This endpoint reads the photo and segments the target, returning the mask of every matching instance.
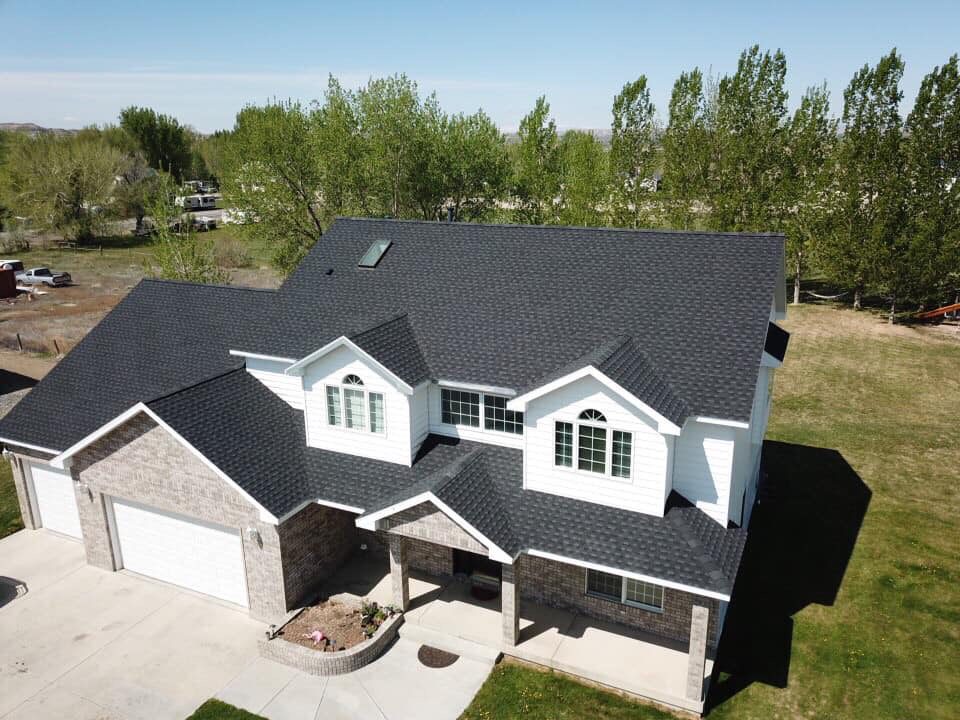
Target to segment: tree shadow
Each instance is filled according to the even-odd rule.
[[[764,442],[762,479],[735,588],[718,649],[707,706],[711,710],[756,681],[782,689],[787,686],[792,645],[793,615],[812,603],[831,607],[835,602],[871,498],[872,493],[838,451],[781,442]]]
[[[0,395],[9,393],[33,387],[37,383],[36,379],[8,370],[0,369]]]

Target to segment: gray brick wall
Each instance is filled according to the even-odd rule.
[[[378,522],[378,529],[412,538],[440,544],[449,548],[457,548],[487,556],[486,548],[463,530],[440,510],[429,501],[395,514]]]
[[[260,521],[258,511],[243,496],[214,473],[192,453],[145,415],[139,415],[102,438],[75,456],[71,469],[74,478],[87,485],[90,491],[78,490],[78,505],[89,563],[107,569],[114,569],[113,551],[105,513],[105,496],[120,498],[238,529],[242,538],[251,616],[273,621],[284,615],[290,605],[286,600],[280,540],[276,527]],[[247,532],[248,527],[257,530],[259,539]]]
[[[295,607],[308,600],[324,581],[344,563],[358,544],[357,528],[354,523],[355,514],[312,503],[278,526],[286,597],[288,607]]]
[[[703,605],[709,609],[709,630],[710,646],[715,648],[718,601],[669,588],[664,588],[664,610],[659,613],[588,595],[585,591],[586,570],[581,567],[522,554],[516,561],[519,591],[522,598],[555,607],[577,611],[590,617],[619,623],[684,643],[689,641],[693,604]]]
[[[422,540],[407,537],[407,554],[410,568],[438,577],[446,577],[453,575],[453,556],[451,548]],[[388,538],[387,533],[380,531],[374,532],[366,530],[358,530],[359,542],[367,544],[369,552],[386,560],[388,556],[387,548],[388,544]]]

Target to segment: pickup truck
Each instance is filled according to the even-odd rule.
[[[45,285],[51,287],[69,285],[72,280],[70,274],[65,272],[53,271],[46,267],[36,267],[16,274],[16,281],[24,285]]]

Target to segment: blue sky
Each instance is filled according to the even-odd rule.
[[[695,65],[720,75],[734,70],[739,52],[754,43],[786,52],[791,106],[807,86],[827,81],[839,114],[843,89],[856,69],[897,46],[908,65],[903,85],[907,112],[923,75],[960,49],[960,1],[948,2],[776,2],[551,2],[356,2],[210,1],[181,2],[0,0],[0,122],[35,122],[44,126],[71,127],[115,121],[119,110],[129,104],[149,105],[205,132],[231,126],[238,108],[275,97],[308,100],[321,97],[330,72],[348,86],[359,86],[369,77],[405,71],[426,92],[435,90],[445,110],[470,112],[482,106],[504,130],[513,130],[540,94],[546,94],[560,127],[609,127],[611,99],[624,83],[646,73],[663,119],[674,78]]]

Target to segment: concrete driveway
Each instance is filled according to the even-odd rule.
[[[25,583],[28,592],[19,597],[0,591],[0,717],[4,720],[182,720],[208,698],[216,696],[276,720],[325,718],[368,718],[372,720],[454,720],[468,704],[488,674],[493,662],[463,657],[446,669],[428,669],[417,661],[418,644],[402,637],[382,658],[353,674],[331,678],[316,678],[258,657],[256,645],[266,626],[250,619],[243,610],[176,588],[124,573],[111,573],[86,566],[82,544],[47,532],[25,530],[0,540],[0,576]]]

